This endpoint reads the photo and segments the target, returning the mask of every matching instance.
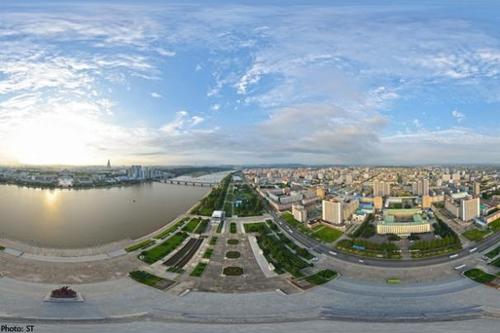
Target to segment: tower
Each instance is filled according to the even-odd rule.
[[[109,170],[111,168],[111,164],[109,159],[108,158],[107,167]]]

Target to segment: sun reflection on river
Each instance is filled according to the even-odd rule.
[[[59,198],[60,194],[59,191],[46,191],[45,194],[45,207],[52,211],[56,210],[59,204]]]

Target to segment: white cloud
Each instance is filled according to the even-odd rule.
[[[151,97],[156,98],[162,98],[162,95],[160,93],[156,92],[151,92]]]
[[[456,110],[453,110],[451,114],[455,118],[458,123],[462,122],[466,117],[465,114]]]

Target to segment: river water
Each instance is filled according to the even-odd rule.
[[[38,189],[7,185],[0,185],[0,238],[16,240],[35,246],[54,248],[80,248],[97,246],[125,239],[135,239],[159,229],[179,215],[185,212],[206,194],[211,188],[157,183],[147,183],[132,186],[76,190],[60,189]]]

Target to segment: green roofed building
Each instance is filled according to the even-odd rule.
[[[385,209],[384,211],[382,220],[378,221],[377,226],[377,234],[396,234],[400,236],[407,236],[413,233],[425,233],[431,231],[431,223],[427,218],[423,219],[422,210],[418,208],[412,208],[408,209]]]

